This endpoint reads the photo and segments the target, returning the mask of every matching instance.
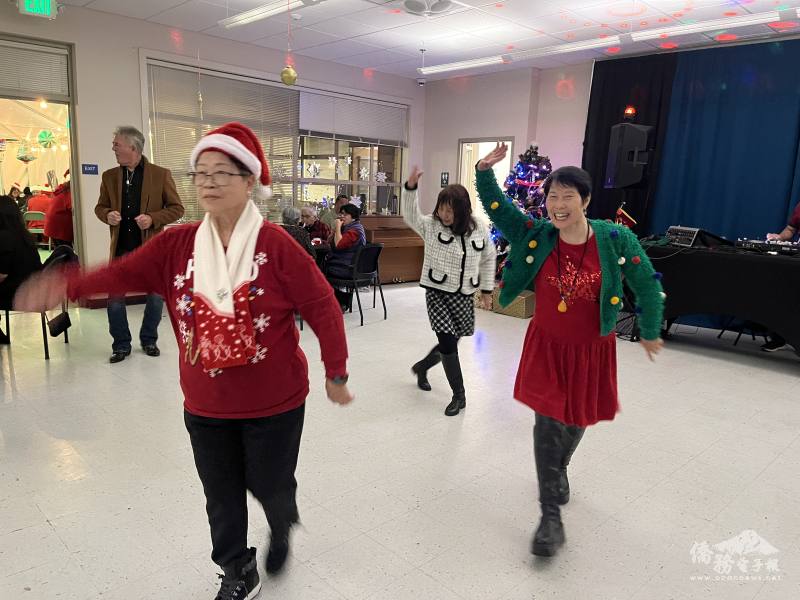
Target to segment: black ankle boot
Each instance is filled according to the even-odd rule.
[[[565,455],[563,440],[565,425],[556,420],[537,413],[534,429],[534,450],[539,488],[539,499],[542,509],[542,517],[531,544],[531,553],[540,556],[554,556],[558,549],[566,541],[558,504],[560,499],[561,467]]]
[[[567,474],[567,467],[586,429],[573,426],[565,426],[564,430],[565,434],[563,438],[565,453],[561,464],[559,482],[559,493],[558,504],[563,505],[568,504],[570,497],[570,489]]]
[[[442,354],[441,357],[445,373],[453,393],[452,399],[445,410],[445,415],[452,416],[459,414],[460,410],[465,408],[466,404],[465,392],[463,383],[463,379],[458,352],[450,354]]]
[[[533,538],[531,550],[532,554],[539,556],[548,557],[554,556],[559,548],[565,543],[565,535],[558,505],[542,504],[542,516],[538,527]]]
[[[277,531],[273,530],[271,534],[269,547],[266,559],[265,570],[268,574],[273,575],[280,573],[283,569],[289,552],[289,544],[290,528],[286,528]]]
[[[215,600],[249,600],[254,598],[260,593],[261,585],[256,564],[256,548],[249,548],[244,556],[231,565],[223,569],[225,574],[218,576],[222,581]]]
[[[425,391],[429,391],[432,389],[427,377],[428,370],[439,363],[442,359],[437,346],[430,351],[426,357],[413,365],[411,369],[417,378],[417,384],[419,388]]]

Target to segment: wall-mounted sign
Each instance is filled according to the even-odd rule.
[[[82,174],[87,175],[99,175],[99,169],[97,164],[82,164]]]
[[[448,186],[449,184],[449,172],[442,172],[441,175],[441,187],[444,188]]]
[[[57,4],[56,0],[18,0],[18,9],[20,14],[41,17],[51,19],[55,19],[57,15]]]

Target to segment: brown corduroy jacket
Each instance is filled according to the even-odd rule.
[[[140,214],[147,214],[152,218],[153,224],[149,229],[141,231],[143,244],[162,230],[165,225],[176,221],[184,215],[184,209],[177,191],[175,183],[169,170],[150,163],[143,155],[144,167],[140,208]],[[102,222],[107,223],[107,214],[112,211],[122,212],[122,170],[118,167],[103,171],[99,198],[94,212]],[[119,225],[110,227],[111,240],[110,245],[110,259],[114,260],[119,234]]]

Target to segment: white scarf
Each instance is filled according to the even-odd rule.
[[[200,352],[203,365],[207,370],[243,365],[256,353],[252,318],[249,305],[249,285],[257,275],[257,265],[254,259],[257,238],[264,221],[254,203],[249,201],[236,223],[226,251],[211,216],[207,213],[196,234],[194,244],[194,294],[195,332],[199,339]]]

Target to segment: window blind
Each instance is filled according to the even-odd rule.
[[[184,221],[201,220],[203,212],[198,203],[195,189],[187,176],[191,151],[200,137],[210,130],[230,121],[238,121],[250,127],[261,141],[271,168],[273,196],[269,200],[257,202],[262,213],[272,221],[294,197],[293,170],[296,161],[299,130],[299,92],[240,77],[233,78],[207,71],[188,70],[181,67],[150,63],[148,69],[150,134],[150,152],[154,162],[172,171],[185,208]]]
[[[70,96],[68,53],[66,49],[53,48],[0,39],[0,89],[5,94],[21,92],[25,95],[43,96],[49,100],[59,96],[65,99]]]

